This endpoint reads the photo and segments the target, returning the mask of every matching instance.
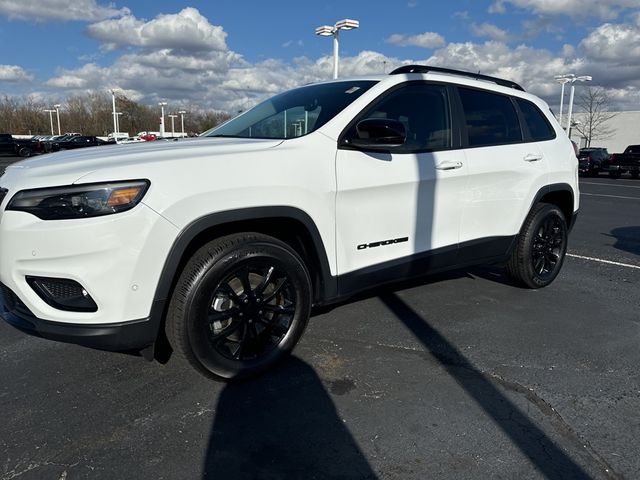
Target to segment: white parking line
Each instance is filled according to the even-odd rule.
[[[610,186],[614,187],[633,188],[640,189],[640,186],[636,185],[629,185],[617,184],[609,183],[591,182],[587,182],[581,181],[580,184],[591,185]]]
[[[590,196],[605,197],[614,198],[625,199],[640,200],[640,197],[617,196],[615,195],[595,194],[581,192],[581,195]]]
[[[607,264],[625,267],[635,269],[639,269],[640,271],[640,266],[607,260],[591,257],[567,253],[566,256],[580,259],[592,261]]]

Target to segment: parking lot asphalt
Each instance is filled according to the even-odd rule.
[[[334,478],[427,479],[640,478],[640,374],[640,181],[583,178],[580,217],[570,238],[569,253],[560,276],[550,287],[534,291],[511,287],[498,267],[473,268],[381,290],[315,316],[291,359],[259,379],[235,384],[211,383],[174,358],[166,366],[123,355],[101,352],[29,337],[0,322],[0,479],[297,479]]]

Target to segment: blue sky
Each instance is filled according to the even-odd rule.
[[[591,74],[595,84],[606,88],[618,108],[640,110],[640,0],[451,0],[447,2],[420,0],[367,1],[353,0],[310,2],[246,0],[242,2],[123,1],[75,0],[72,5],[65,0],[0,0],[0,42],[5,46],[0,62],[0,94],[27,95],[57,101],[76,93],[117,87],[134,99],[152,103],[161,98],[187,106],[231,110],[245,107],[261,98],[285,88],[331,77],[331,40],[313,35],[315,27],[345,18],[359,19],[361,28],[341,35],[341,71],[346,75],[381,73],[403,63],[418,62],[465,69],[512,78],[552,103],[559,89],[552,75],[564,73]]]

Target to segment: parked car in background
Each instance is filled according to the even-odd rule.
[[[58,141],[53,142],[51,146],[51,151],[56,152],[54,151],[73,149],[81,148],[104,145],[110,143],[93,136],[75,136],[70,138]]]
[[[610,156],[606,148],[596,147],[591,147],[587,148],[583,148],[579,150],[578,158],[579,162],[579,173],[586,175],[593,175],[597,176],[601,171],[608,169]]]
[[[39,141],[31,139],[16,139],[10,134],[0,134],[0,154],[6,155],[26,157],[31,156],[34,152],[38,152],[42,150],[42,146]]]
[[[633,178],[640,178],[640,145],[630,145],[625,149],[623,153],[612,154],[609,165],[609,173],[611,177],[618,178],[623,174],[621,173],[629,172]]]

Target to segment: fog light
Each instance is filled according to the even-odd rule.
[[[77,282],[70,279],[39,277],[27,276],[26,281],[42,300],[54,308],[66,311],[89,312],[93,312],[97,311],[97,305],[87,291]]]

